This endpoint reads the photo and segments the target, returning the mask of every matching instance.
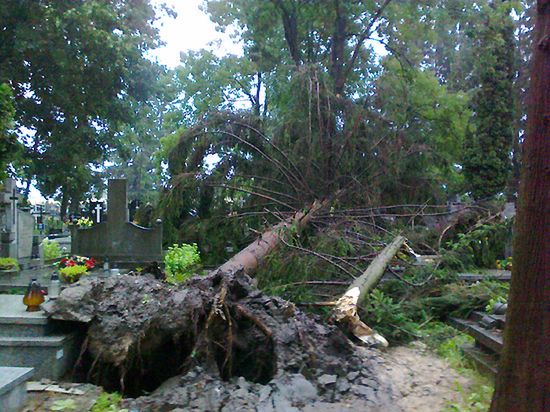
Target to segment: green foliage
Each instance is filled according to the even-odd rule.
[[[466,391],[459,385],[457,383],[457,391],[461,394],[462,398],[461,402],[449,403],[442,412],[485,412],[489,410],[493,394],[494,388],[490,382],[482,383],[477,383],[470,390]]]
[[[69,283],[73,283],[77,281],[84,275],[85,275],[88,269],[85,265],[76,265],[64,267],[60,269],[60,278]]]
[[[321,281],[340,280],[349,281],[349,275],[338,270],[327,262],[311,254],[305,254],[287,247],[281,247],[269,254],[257,271],[255,277],[258,281],[258,286],[267,293],[280,296],[295,302],[304,302],[320,300],[316,293],[333,293],[338,286],[327,286],[326,291],[322,290],[317,291],[305,282],[312,280]],[[299,246],[304,245],[320,254],[336,256],[356,256],[364,252],[336,233],[330,231],[326,233],[312,234],[302,233],[300,237],[288,238],[287,242],[292,245]],[[296,230],[291,228],[289,234]]]
[[[160,45],[154,6],[147,0],[127,1],[110,0],[22,2],[18,0],[7,0],[2,3],[0,21],[7,22],[0,35],[0,83],[8,83],[14,86],[15,104],[15,116],[18,125],[31,131],[24,134],[25,154],[17,166],[19,173],[30,179],[35,178],[43,195],[51,196],[60,192],[66,198],[62,205],[62,217],[69,200],[77,204],[93,183],[101,183],[97,172],[108,155],[118,147],[121,125],[132,122],[134,114],[133,103],[147,100],[161,68],[146,57],[146,52]]]
[[[6,176],[6,167],[9,162],[13,160],[13,156],[19,145],[16,139],[15,134],[10,131],[13,127],[15,110],[14,112],[12,89],[6,84],[0,83],[0,179],[4,179]]]
[[[45,260],[49,260],[59,258],[62,254],[62,252],[58,242],[52,241],[47,240],[49,239],[44,239],[43,244],[43,248],[44,258]]]
[[[495,309],[495,305],[498,304],[503,304],[507,302],[507,298],[505,296],[499,295],[490,299],[485,307],[485,311],[488,313],[493,313]]]
[[[479,54],[476,66],[476,76],[480,84],[474,95],[472,103],[475,115],[472,119],[464,153],[464,170],[466,187],[475,199],[483,199],[503,192],[508,181],[512,165],[510,156],[515,130],[514,78],[516,74],[515,67],[515,53],[514,24],[510,15],[509,2],[503,2],[502,6],[485,15],[486,23],[480,33],[476,33],[480,43],[478,49]]]
[[[5,257],[0,257],[0,270],[14,270],[18,271],[20,268],[18,263],[16,259],[15,258]]]
[[[417,303],[430,313],[434,318],[444,320],[450,316],[467,318],[473,310],[484,310],[491,299],[506,298],[510,287],[508,283],[492,280],[483,280],[472,284],[462,283],[450,283],[445,285],[438,291],[437,296],[432,290],[432,295],[423,297]]]
[[[184,244],[180,245],[174,244],[173,246],[169,247],[164,259],[166,274],[166,279],[169,283],[176,284],[183,282],[197,272],[201,262],[200,255],[196,244]]]
[[[474,229],[467,233],[458,233],[456,242],[449,242],[446,248],[458,253],[458,257],[462,262],[464,266],[473,266],[487,268],[494,268],[497,260],[502,259],[506,241],[510,236],[513,219],[502,222],[479,225]]]
[[[45,227],[46,233],[50,234],[54,231],[58,231],[63,229],[63,221],[60,220],[56,218],[51,217],[47,217],[45,220]]]
[[[472,337],[459,331],[444,323],[438,322],[430,322],[422,331],[422,341],[426,343],[429,348],[434,351],[448,362],[454,368],[474,382],[469,389],[465,390],[457,384],[457,391],[461,396],[461,401],[447,405],[443,412],[456,412],[487,411],[491,400],[493,389],[493,383],[485,376],[480,374],[470,360],[466,357],[462,348],[466,345],[471,345],[475,342]]]
[[[407,197],[410,202],[421,201],[430,198],[437,201],[446,200],[450,193],[456,193],[461,184],[461,176],[456,164],[460,158],[468,121],[471,115],[466,94],[461,92],[453,92],[440,82],[432,71],[409,68],[403,68],[395,57],[384,60],[384,73],[377,79],[376,83],[379,105],[384,108],[385,116],[397,124],[402,132],[400,137],[401,143],[412,149],[406,156],[398,157],[398,153],[392,155],[396,157],[392,162],[394,169],[392,178],[382,180],[383,204],[399,203],[403,197],[403,190],[411,190]]]
[[[401,342],[410,340],[419,337],[418,332],[419,324],[412,319],[409,313],[404,312],[402,304],[395,302],[392,297],[385,295],[382,291],[375,289],[368,297],[362,308],[365,312],[362,315],[363,319],[368,319],[369,325],[391,342]]]
[[[119,406],[123,396],[116,392],[112,393],[102,392],[97,399],[92,408],[90,412],[127,412],[127,409],[120,409]]]

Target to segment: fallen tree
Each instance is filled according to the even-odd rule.
[[[343,295],[335,304],[332,316],[335,321],[347,329],[355,336],[367,344],[383,345],[384,347],[389,346],[387,340],[383,337],[375,332],[360,319],[357,312],[357,304],[378,284],[390,262],[405,242],[405,237],[401,236],[396,236],[392,242],[383,249],[371,263],[361,276],[354,280],[354,281]]]
[[[305,211],[296,212],[293,216],[279,223],[263,233],[253,242],[248,246],[240,251],[216,270],[223,273],[234,273],[240,270],[244,270],[247,274],[252,275],[266,256],[281,243],[281,239],[285,236],[287,231],[293,227],[299,232],[305,228],[316,214],[330,203],[330,198],[323,201],[316,201]]]

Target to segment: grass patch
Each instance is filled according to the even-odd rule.
[[[465,355],[462,348],[465,345],[474,343],[474,339],[470,336],[461,332],[450,326],[440,322],[430,322],[422,333],[423,336],[422,341],[432,350],[447,361],[450,365],[462,375],[472,381],[470,388],[466,389],[457,383],[456,391],[460,394],[460,402],[449,403],[442,412],[479,412],[488,410],[491,402],[494,386],[492,380],[478,371],[475,366]]]

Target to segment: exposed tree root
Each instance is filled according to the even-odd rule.
[[[95,278],[85,279],[64,291],[54,306],[48,309],[53,318],[89,323],[86,344],[79,369],[83,376],[109,390],[119,390],[132,397],[152,392],[169,378],[180,375],[183,380],[212,379],[228,382],[240,377],[251,383],[264,385],[286,376],[299,374],[314,382],[315,391],[325,394],[325,387],[316,380],[326,374],[343,377],[352,371],[361,370],[377,383],[370,360],[376,352],[357,347],[335,326],[327,325],[297,309],[294,305],[279,298],[267,296],[253,287],[251,279],[242,272],[225,274],[218,271],[207,276],[193,278],[185,285],[174,287],[147,276],[138,277],[123,275],[103,279]]]

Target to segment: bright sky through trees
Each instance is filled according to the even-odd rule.
[[[180,64],[180,52],[205,48],[213,50],[216,55],[234,54],[241,55],[242,47],[231,40],[230,33],[221,33],[216,31],[215,25],[199,7],[203,0],[177,0],[173,1],[159,0],[151,0],[152,4],[157,6],[166,3],[178,13],[177,18],[162,17],[157,24],[160,29],[160,36],[167,45],[152,52],[151,55],[161,63],[172,68]]]

